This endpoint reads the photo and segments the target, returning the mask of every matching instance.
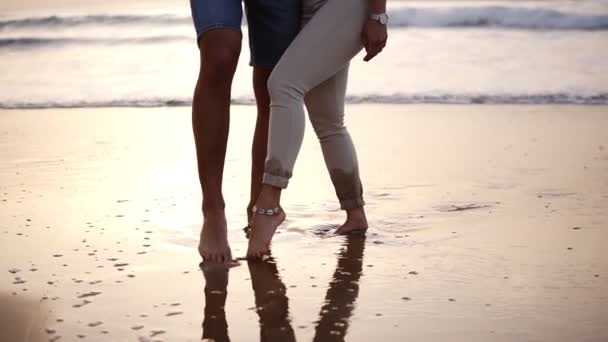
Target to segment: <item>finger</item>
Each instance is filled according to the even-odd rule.
[[[366,54],[363,59],[365,60],[363,61],[368,61],[369,59],[370,53],[371,55],[372,50],[370,46],[364,46],[366,53]]]
[[[364,58],[364,61],[368,62],[374,58],[379,52],[380,51],[375,51],[371,52],[368,52]]]
[[[376,45],[371,48],[370,52],[374,53],[376,55],[380,53],[384,48],[384,46],[382,45]]]
[[[371,44],[372,46],[377,48],[384,47],[386,44],[386,40],[382,40],[378,39],[379,40],[374,40],[372,44]]]
[[[366,62],[371,60],[372,59],[381,52],[382,48],[380,47],[370,47],[370,48],[367,52],[367,54],[364,59]]]
[[[363,43],[364,50],[365,48],[366,53],[369,53],[372,48],[372,47],[369,41],[366,41],[364,45]]]
[[[364,34],[362,34],[361,37],[361,42],[363,46],[367,49],[369,41],[367,38],[368,37]]]
[[[377,37],[373,42],[373,45],[380,45],[385,46],[387,42],[388,38],[388,36],[386,35],[382,35],[381,37]]]
[[[385,48],[385,43],[383,42],[378,42],[377,44],[373,46],[372,50],[378,54]]]
[[[369,61],[373,59],[378,53],[376,50],[369,50],[364,58],[364,61],[368,62]]]

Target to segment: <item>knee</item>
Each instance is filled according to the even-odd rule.
[[[322,142],[333,137],[339,136],[348,135],[348,132],[343,120],[344,119],[338,118],[334,115],[324,115],[316,111],[311,111],[309,107],[309,114],[312,126],[318,139]]]
[[[217,84],[231,83],[237,66],[240,52],[239,47],[223,46],[221,47],[213,47],[202,53],[201,72],[201,76],[206,79]]]
[[[273,71],[268,79],[267,86],[269,96],[272,103],[277,104],[285,100],[294,100],[298,101],[303,102],[305,92],[294,82],[287,77],[284,77],[285,73],[278,71],[278,73],[276,68],[275,71]]]
[[[321,142],[340,136],[348,135],[346,128],[343,124],[333,123],[321,125],[314,125],[314,130],[316,135]]]
[[[268,115],[270,100],[267,88],[268,79],[270,74],[269,70],[262,69],[254,67],[253,76],[253,86],[255,98],[258,109],[258,117],[261,115],[267,117]]]

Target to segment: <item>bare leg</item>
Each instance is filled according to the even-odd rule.
[[[266,85],[271,72],[271,70],[258,67],[253,67],[253,85],[257,108],[257,117],[255,131],[252,146],[251,192],[250,193],[250,201],[247,208],[247,222],[251,223],[252,213],[251,211],[260,193],[262,185],[262,179],[264,171],[264,165],[267,149],[269,120],[270,110],[270,99]]]
[[[218,29],[206,32],[200,40],[201,63],[199,76],[194,94],[192,110],[192,121],[197,154],[198,170],[203,196],[202,208],[204,219],[199,246],[199,252],[204,260],[220,262],[232,260],[231,251],[227,239],[227,227],[224,209],[225,205],[222,190],[222,180],[226,150],[229,127],[229,115],[232,79],[235,72],[241,45],[241,33],[235,30],[223,29]]]

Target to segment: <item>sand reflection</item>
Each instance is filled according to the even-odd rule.
[[[346,242],[339,254],[338,259],[338,263],[327,291],[324,304],[319,314],[320,318],[316,326],[315,335],[313,341],[317,342],[326,341],[343,341],[349,326],[349,321],[354,309],[356,300],[359,292],[359,282],[362,272],[362,265],[365,239],[365,235],[351,235],[346,237]]]
[[[265,342],[292,342],[296,341],[294,331],[290,323],[289,312],[289,300],[286,294],[286,288],[279,275],[276,262],[273,258],[265,261],[248,261],[248,265],[251,277],[252,286],[254,291],[256,310],[259,318],[260,332],[260,341]]]
[[[215,268],[201,267],[205,280],[205,287],[204,291],[205,295],[204,319],[202,325],[203,332],[202,337],[203,341],[227,342],[230,341],[228,334],[228,327],[225,312],[225,305],[227,297],[227,287],[228,283],[229,269],[225,268]]]
[[[315,328],[315,335],[312,341],[344,341],[359,291],[359,282],[362,272],[362,267],[365,239],[365,235],[346,236],[346,240],[338,256],[337,265],[325,296]],[[281,279],[275,258],[264,261],[247,261],[254,295],[256,311],[259,318],[260,334],[260,342],[295,342],[296,338],[294,330],[291,324],[286,286]],[[202,339],[206,341],[214,341],[219,342],[230,341],[225,311],[229,273],[229,269],[202,267],[206,283],[205,288],[205,302]]]

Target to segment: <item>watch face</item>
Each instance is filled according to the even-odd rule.
[[[379,22],[384,25],[386,25],[388,21],[388,15],[386,14],[381,14],[379,17]]]

